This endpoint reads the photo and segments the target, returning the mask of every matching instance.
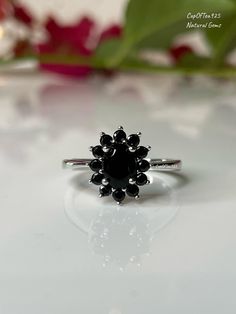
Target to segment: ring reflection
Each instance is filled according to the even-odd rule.
[[[89,174],[85,172],[74,177],[71,181],[65,196],[65,212],[72,223],[87,236],[88,242],[90,247],[95,254],[102,256],[102,263],[104,267],[110,263],[117,264],[121,270],[131,263],[141,265],[143,257],[148,255],[151,250],[151,243],[159,231],[169,223],[176,215],[179,208],[176,195],[175,187],[177,184],[178,177],[162,173],[152,173],[151,184],[145,187],[139,200],[128,198],[126,202],[121,206],[115,205],[112,199],[106,198],[99,199],[96,188],[88,184]]]

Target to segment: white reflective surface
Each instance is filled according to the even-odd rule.
[[[0,312],[6,314],[63,314],[67,313],[100,314],[157,314],[196,314],[234,314],[236,310],[235,292],[236,288],[236,172],[235,162],[236,152],[236,99],[235,82],[207,80],[203,78],[186,81],[176,77],[118,76],[111,79],[93,79],[89,81],[76,82],[44,76],[17,77],[0,75]],[[119,209],[110,199],[97,199],[96,188],[86,184],[89,174],[63,171],[61,167],[61,159],[77,157],[85,158],[89,156],[88,146],[97,144],[100,130],[111,134],[118,125],[123,125],[128,133],[142,131],[142,144],[153,146],[149,156],[160,157],[181,158],[183,162],[183,172],[180,176],[165,174],[154,175],[152,185],[143,188],[140,201],[128,202]]]

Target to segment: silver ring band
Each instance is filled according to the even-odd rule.
[[[182,164],[181,160],[171,159],[147,159],[150,163],[150,170],[163,171],[177,171],[181,170],[182,166]],[[89,167],[89,163],[93,160],[91,159],[66,159],[64,160],[63,161],[63,166],[64,168],[68,168],[74,170],[80,170],[85,168],[85,169]]]

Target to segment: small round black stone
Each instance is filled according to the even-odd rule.
[[[99,191],[102,196],[109,196],[110,195],[112,191],[111,186],[107,185],[109,186],[102,186],[104,185],[100,186]]]
[[[127,144],[130,146],[135,146],[135,147],[139,145],[140,141],[140,139],[138,135],[136,134],[132,134],[128,137],[127,142]]]
[[[126,138],[126,133],[122,130],[117,130],[113,135],[114,140],[118,143],[122,143]]]
[[[148,149],[147,148],[143,146],[139,146],[136,151],[135,153],[138,158],[144,158],[146,157],[148,153]]]
[[[148,171],[150,167],[150,163],[146,160],[142,160],[141,162],[140,160],[138,167],[139,165],[139,170],[143,172],[144,172]]]
[[[134,197],[138,195],[139,191],[139,187],[137,185],[133,184],[131,184],[133,185],[129,184],[126,189],[127,196],[128,194],[130,197]]]
[[[105,134],[101,136],[100,141],[101,145],[104,146],[110,147],[112,144],[112,137],[109,135]]]
[[[93,174],[91,178],[91,182],[96,185],[100,185],[102,182],[102,180],[104,177],[102,174],[96,173],[94,174]]]
[[[108,153],[107,151],[104,155],[104,157],[111,157],[112,156],[114,152],[114,148],[110,147],[108,151]]]
[[[116,189],[112,194],[113,197],[116,202],[122,202],[124,200],[125,196],[125,192],[120,189]]]
[[[94,157],[99,158],[104,156],[104,152],[102,148],[102,146],[98,145],[94,147],[93,146],[92,153],[94,156]]]
[[[137,176],[136,181],[137,184],[141,186],[146,184],[148,180],[147,181],[147,176],[145,174],[141,173],[140,172]]]
[[[96,159],[92,160],[89,164],[90,169],[95,172],[98,172],[102,167],[102,162],[100,160]]]

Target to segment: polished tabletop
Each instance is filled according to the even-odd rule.
[[[95,77],[87,80],[75,81],[42,74],[0,74],[0,312],[4,314],[157,314],[212,314],[234,314],[236,310],[236,165],[236,95],[235,82],[210,79],[202,77],[188,79],[177,77],[122,74],[107,78]],[[91,158],[88,146],[98,144],[100,131],[112,134],[122,124],[127,133],[142,131],[141,144],[153,146],[149,157],[158,158],[178,158],[183,160],[183,169],[180,173],[149,172],[151,184],[141,189],[139,201],[127,199],[122,206],[117,206],[111,198],[98,198],[97,187],[87,184],[92,172],[62,170],[61,163],[63,158]]]

